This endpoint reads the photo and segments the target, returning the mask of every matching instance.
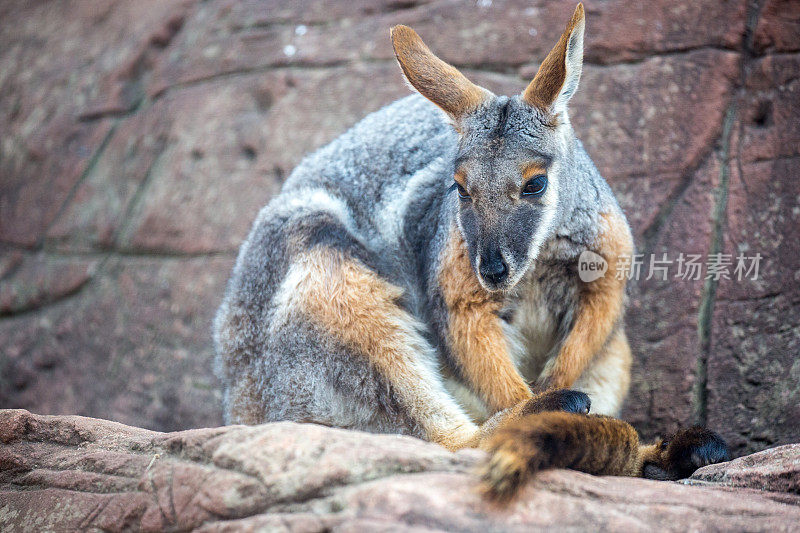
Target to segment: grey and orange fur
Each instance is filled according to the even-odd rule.
[[[419,92],[371,114],[335,141],[305,159],[292,173],[280,194],[261,211],[240,253],[214,328],[220,373],[225,383],[226,422],[252,424],[287,419],[376,432],[394,432],[417,436],[453,449],[478,446],[493,452],[484,475],[488,494],[505,498],[532,472],[550,466],[567,466],[594,473],[676,476],[668,451],[659,445],[640,446],[635,431],[623,421],[584,413],[617,416],[629,385],[631,355],[623,327],[625,282],[616,275],[618,260],[633,251],[631,232],[618,203],[572,131],[566,105],[577,88],[582,66],[584,13],[580,4],[560,39],[522,95],[511,97],[494,95],[433,55],[414,31],[402,25],[391,29],[396,57],[409,84]],[[585,284],[577,275],[578,256],[589,249],[610,263],[606,276]],[[676,438],[682,456],[696,452],[695,465],[721,458],[704,451],[717,436],[703,433],[699,441]]]

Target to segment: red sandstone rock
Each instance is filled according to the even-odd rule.
[[[747,530],[752,531],[792,531],[800,519],[800,507],[777,501],[781,494],[745,489],[730,489],[734,475],[778,479],[783,475],[797,475],[798,447],[784,447],[702,470],[695,478],[707,480],[700,487],[630,478],[596,477],[565,470],[543,472],[524,489],[518,502],[505,509],[490,506],[476,494],[474,469],[484,454],[470,449],[454,454],[438,446],[407,437],[371,434],[289,423],[202,429],[171,433],[157,433],[97,419],[32,415],[26,411],[0,410],[0,527],[5,531],[28,531],[32,529],[182,531],[199,528],[203,531],[300,531],[393,529],[397,530],[522,531],[558,529],[621,531]],[[794,491],[797,486],[772,482],[767,489]],[[714,470],[728,472],[724,479],[715,477]],[[748,480],[739,486],[755,486]]]
[[[689,481],[698,480],[722,484],[733,487],[742,487],[782,493],[788,493],[800,496],[800,443],[773,448],[736,459],[732,461],[702,468],[693,474]]]
[[[0,341],[2,345],[2,367],[0,405],[11,407],[36,404],[45,412],[63,414],[82,412],[98,413],[107,418],[152,428],[178,429],[221,424],[221,396],[213,373],[212,352],[207,332],[233,262],[231,257],[188,259],[111,257],[104,262],[101,274],[75,294],[36,311],[0,319]]]
[[[754,45],[757,51],[762,53],[775,51],[777,52],[800,51],[800,6],[797,2],[790,0],[767,0],[761,8],[754,37]]]

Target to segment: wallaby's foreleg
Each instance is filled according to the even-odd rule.
[[[586,416],[563,412],[548,412],[521,418],[498,428],[491,436],[485,446],[491,455],[483,470],[483,491],[489,498],[502,501],[511,499],[522,485],[536,472],[550,468],[568,468],[592,474],[645,477],[657,479],[678,479],[686,477],[699,467],[730,459],[728,447],[719,435],[706,429],[695,427],[680,431],[668,440],[661,440],[649,445],[642,445],[634,428],[626,422],[609,417],[592,415]]]
[[[626,280],[624,276],[618,276],[617,269],[621,258],[632,254],[633,246],[629,228],[621,216],[613,212],[601,215],[604,227],[595,244],[595,251],[607,261],[608,269],[603,277],[588,283],[581,282],[580,293],[573,325],[557,356],[545,369],[540,384],[544,388],[571,388],[608,340],[623,313]]]
[[[623,402],[629,390],[632,355],[623,328],[618,326],[600,351],[590,362],[587,367],[571,387],[586,393],[592,398],[592,413],[617,417],[620,413]]]
[[[509,408],[533,397],[530,388],[516,367],[510,354],[510,348],[498,314],[502,306],[501,302],[481,287],[470,265],[466,247],[460,232],[455,226],[451,232],[448,243],[441,258],[438,281],[447,312],[447,339],[450,351],[465,379],[476,393],[495,411]]]

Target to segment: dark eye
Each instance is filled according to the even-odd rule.
[[[547,185],[547,177],[544,175],[537,175],[528,181],[523,188],[522,192],[522,196],[529,197],[536,197],[540,196],[545,192]]]
[[[463,186],[456,182],[455,184],[458,192],[459,197],[463,200],[467,200],[471,199],[469,194]]]

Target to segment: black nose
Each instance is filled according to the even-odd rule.
[[[497,285],[505,281],[508,276],[508,268],[499,251],[491,254],[482,255],[479,269],[482,277],[491,284]]]

